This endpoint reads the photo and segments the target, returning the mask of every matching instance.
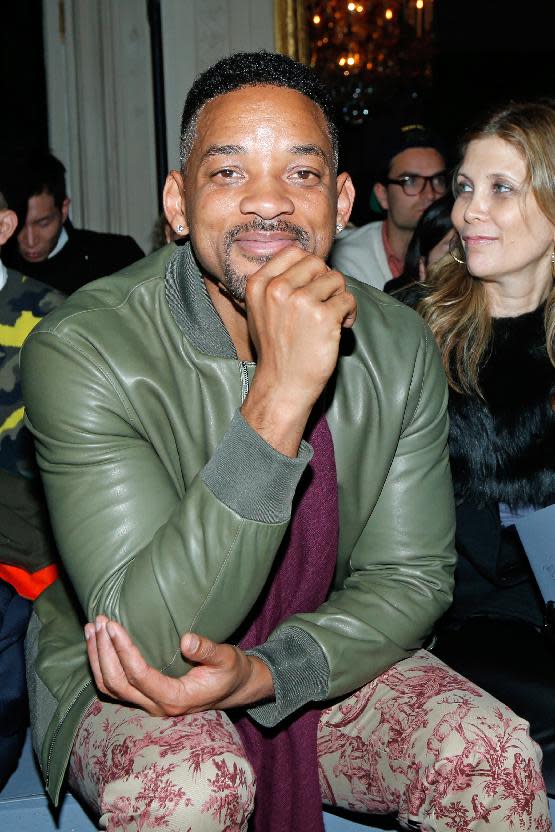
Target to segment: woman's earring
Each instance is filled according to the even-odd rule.
[[[178,224],[175,229],[176,232],[180,234],[184,231],[184,225],[182,224]]]
[[[454,235],[451,239],[449,245],[449,253],[453,260],[458,263],[466,266],[466,262],[465,259],[461,259],[455,252],[455,246],[457,246],[458,240],[458,235]]]
[[[551,264],[552,276],[555,281],[555,248],[551,256]]]
[[[336,233],[337,235],[341,233],[343,229],[343,225],[339,223],[336,226]]]

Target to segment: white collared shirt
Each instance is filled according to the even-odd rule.
[[[65,227],[63,227],[59,237],[56,245],[53,250],[49,253],[47,260],[57,255],[65,245],[68,240],[68,235]]]
[[[7,269],[4,265],[0,259],[0,291],[3,289],[6,284],[8,277]]]

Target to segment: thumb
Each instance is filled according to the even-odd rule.
[[[185,633],[181,639],[181,651],[184,657],[194,662],[214,666],[218,666],[221,662],[222,657],[220,656],[219,645],[209,639],[194,633]]]

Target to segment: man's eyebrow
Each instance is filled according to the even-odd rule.
[[[56,216],[56,210],[54,210],[50,212],[39,216],[31,221],[33,223],[37,223],[46,220],[48,220]]]
[[[246,150],[245,146],[230,144],[226,144],[218,145],[214,144],[209,146],[206,151],[202,154],[201,163],[210,157],[222,155],[235,155],[244,154]]]
[[[408,170],[407,171],[403,171],[396,175],[396,178],[404,177],[409,176],[414,177],[418,176],[431,177],[446,173],[446,169],[444,167],[433,173],[428,175]]]
[[[295,145],[289,148],[289,150],[292,154],[301,156],[308,155],[314,155],[320,158],[328,168],[330,167],[329,160],[325,152],[319,145],[313,144],[304,144],[302,145]]]

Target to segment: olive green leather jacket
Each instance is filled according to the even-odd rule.
[[[180,634],[191,629],[218,641],[228,640],[246,618],[266,580],[289,521],[294,491],[311,453],[304,442],[296,460],[280,455],[249,427],[238,412],[256,365],[239,361],[228,334],[211,303],[189,247],[168,246],[118,274],[83,287],[36,327],[22,350],[22,370],[28,425],[33,432],[56,540],[72,589],[71,596],[59,580],[38,599],[28,636],[29,681],[35,744],[50,795],[57,802],[77,726],[95,693],[88,667],[82,625],[100,612],[123,622],[149,662],[175,676],[188,669],[179,651]],[[416,313],[373,288],[349,280],[358,305],[357,323],[345,336],[336,372],[326,391],[327,417],[334,441],[339,491],[340,535],[334,588],[320,609],[285,620],[257,652],[268,662],[273,675],[277,701],[251,708],[252,716],[265,725],[275,724],[306,702],[340,696],[356,689],[422,645],[450,601],[455,557],[453,545],[454,515],[447,450],[446,383],[433,339]]]

